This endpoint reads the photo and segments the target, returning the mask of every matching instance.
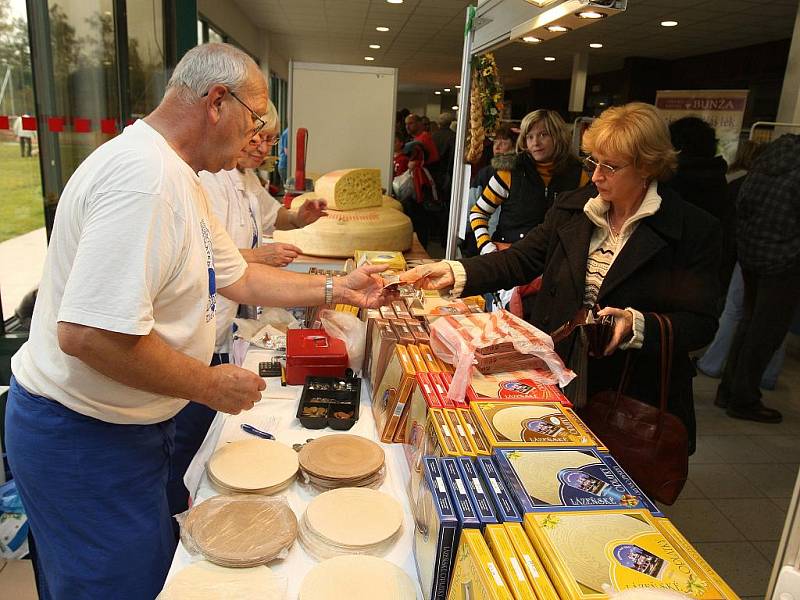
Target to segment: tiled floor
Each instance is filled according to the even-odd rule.
[[[784,421],[779,425],[763,425],[729,418],[712,404],[718,381],[700,375],[695,380],[695,397],[698,425],[698,450],[690,460],[689,482],[675,505],[663,509],[704,557],[743,599],[764,599],[800,463],[800,397],[796,390],[800,389],[800,341],[793,337],[777,390],[763,393],[766,405],[783,411]]]

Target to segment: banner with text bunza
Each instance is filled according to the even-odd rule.
[[[715,128],[718,141],[718,151],[730,165],[734,161],[739,141],[748,94],[748,90],[659,90],[656,97],[656,106],[670,123],[683,117],[694,116],[701,118],[708,122]]]

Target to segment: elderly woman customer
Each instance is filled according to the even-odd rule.
[[[570,142],[563,119],[555,111],[537,110],[526,115],[521,122],[519,135],[516,142],[516,156],[495,167],[494,173],[477,202],[471,209],[469,219],[481,254],[492,252],[520,240],[533,228],[543,222],[545,214],[559,194],[585,185],[589,181],[579,162],[570,151]],[[493,213],[503,205],[496,230],[490,235],[488,224]]]
[[[573,318],[582,307],[602,306],[601,314],[615,317],[614,333],[602,356],[585,357],[586,349],[571,336],[556,344],[556,350],[570,365],[585,364],[573,386],[584,387],[586,397],[618,386],[628,352],[635,360],[628,388],[629,395],[655,405],[659,398],[658,358],[661,334],[654,312],[670,317],[674,333],[674,352],[667,409],[683,421],[689,434],[690,452],[694,449],[695,423],[691,381],[694,372],[687,352],[705,346],[716,330],[717,271],[720,253],[719,223],[707,213],[683,201],[675,192],[660,183],[671,175],[677,162],[666,125],[654,107],[640,102],[606,110],[593,124],[584,136],[584,148],[592,154],[585,161],[592,174],[593,185],[558,197],[542,224],[507,250],[458,261],[446,261],[418,267],[403,277],[429,290],[451,288],[454,295],[478,293],[525,283],[543,274],[542,291],[537,295],[530,321],[548,333]],[[576,353],[584,353],[584,361],[577,360]]]

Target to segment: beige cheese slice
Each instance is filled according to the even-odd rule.
[[[402,212],[389,208],[380,207],[348,211],[329,211],[329,215],[301,229],[288,230],[284,231],[276,230],[273,235],[274,241],[293,244],[299,247],[304,254],[325,257],[353,257],[356,250],[406,251],[411,248],[413,228],[410,219]]]
[[[315,192],[308,192],[292,199],[290,207],[291,211],[296,211],[308,200],[313,200],[324,199],[321,195]],[[397,199],[384,195],[382,197],[382,202],[381,206],[384,208],[389,208],[403,212],[403,206]]]
[[[371,169],[357,168],[332,171],[322,176],[315,181],[314,191],[320,196],[327,200],[329,208],[342,211],[381,206],[382,195],[380,173],[380,169]]]

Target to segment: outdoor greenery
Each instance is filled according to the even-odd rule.
[[[0,143],[0,242],[7,240],[44,226],[43,207],[38,157],[21,158],[18,143]]]

